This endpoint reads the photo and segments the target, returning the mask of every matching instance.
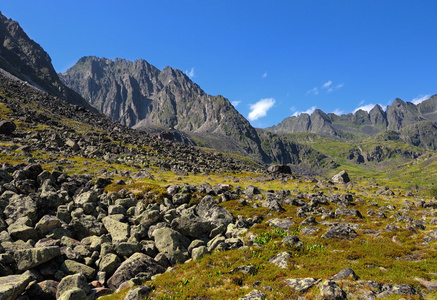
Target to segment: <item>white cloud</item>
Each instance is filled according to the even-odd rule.
[[[262,76],[262,78],[266,78],[268,76],[267,72],[264,72]]]
[[[242,102],[240,101],[232,101],[231,104],[235,107],[236,107]]]
[[[374,108],[375,104],[365,104],[367,105],[363,105],[357,108],[352,112],[355,113],[359,110],[362,110],[368,112]]]
[[[361,103],[357,104],[360,106],[364,104],[365,102],[365,100],[363,100],[359,102]]]
[[[307,109],[308,110],[301,112],[303,111],[297,111],[291,116],[296,116],[296,117],[303,113],[305,113],[311,115],[316,109],[315,105],[314,107],[313,105],[311,108]]]
[[[266,116],[267,113],[270,108],[272,108],[276,101],[272,98],[265,98],[267,99],[262,99],[257,102],[257,103],[250,105],[251,110],[248,116],[249,121],[254,121],[262,117]]]
[[[425,96],[420,95],[417,97],[411,100],[412,103],[417,105],[418,104],[424,101],[429,99],[432,96],[428,94],[429,95],[423,95]]]
[[[308,91],[307,90],[307,94],[309,94],[318,95],[319,93],[319,89],[316,87],[314,87],[314,88]]]
[[[320,90],[326,90],[327,93],[330,93],[334,91],[343,87],[345,85],[342,83],[338,84],[334,86],[333,87],[333,82],[330,80],[326,82],[319,87],[315,87],[307,92],[307,94],[318,95]]]
[[[344,111],[337,108],[338,109],[336,109],[331,113],[335,113],[334,114],[339,116],[345,113],[344,112]]]
[[[195,69],[193,66],[190,71],[186,70],[185,73],[190,79],[194,78],[195,76]]]
[[[329,81],[323,84],[323,88],[327,88],[331,86],[332,85],[332,81],[330,79]]]

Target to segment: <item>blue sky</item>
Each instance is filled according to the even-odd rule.
[[[117,57],[133,60],[141,58],[160,69],[170,66],[182,70],[208,94],[225,96],[256,127],[265,127],[278,124],[286,117],[318,108],[326,112],[349,113],[362,106],[371,107],[375,104],[388,105],[397,97],[407,101],[417,101],[437,93],[437,17],[437,0],[410,1],[398,0],[301,0],[266,1],[226,0],[138,0],[116,1],[109,0],[43,1],[8,0],[1,3],[0,10],[4,15],[19,22],[27,34],[48,52],[57,71],[64,72],[81,57],[91,55],[113,59]]]

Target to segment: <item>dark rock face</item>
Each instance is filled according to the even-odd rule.
[[[12,134],[16,128],[16,126],[14,122],[6,120],[2,120],[1,122],[0,120],[0,134],[11,135],[13,135]]]
[[[59,78],[51,63],[51,59],[41,46],[29,38],[18,23],[0,14],[0,68],[25,81],[30,81],[29,83],[40,89],[45,91],[54,96],[59,97],[72,103],[95,111],[93,107],[86,102],[83,98],[63,84]]]
[[[221,96],[209,96],[196,84],[189,79],[182,71],[168,67],[161,71],[143,60],[137,60],[133,62],[121,59],[109,60],[104,58],[90,57],[83,57],[73,67],[63,74],[59,74],[62,81],[81,95],[101,112],[112,119],[125,125],[139,129],[154,126],[160,126],[190,133],[219,136],[229,144],[233,139],[243,148],[245,153],[262,159],[266,156],[260,148],[259,138],[255,130],[242,115],[238,113],[228,100]]]

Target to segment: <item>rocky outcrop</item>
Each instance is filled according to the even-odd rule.
[[[30,39],[17,22],[7,18],[0,13],[0,68],[44,91],[54,96],[56,96],[69,102],[97,112],[97,111],[78,94],[63,84],[59,78],[51,63],[51,59],[41,46],[34,41]]]

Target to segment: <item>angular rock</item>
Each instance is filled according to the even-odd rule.
[[[136,287],[132,289],[128,292],[124,298],[124,300],[138,300],[146,298],[150,293],[152,291],[151,287],[150,287],[146,285],[141,285],[143,286]]]
[[[112,275],[121,264],[122,263],[120,259],[117,255],[112,253],[107,253],[100,261],[99,266],[99,270],[108,274],[108,275]]]
[[[28,196],[24,197],[19,195],[15,195],[9,199],[9,204],[5,207],[4,213],[7,217],[12,219],[15,221],[21,217],[28,217],[32,219],[36,218],[37,214],[37,205],[35,201]]]
[[[201,259],[204,255],[208,254],[208,248],[205,246],[199,246],[201,247],[194,248],[191,253],[192,259],[195,260]]]
[[[295,290],[299,292],[302,292],[307,290],[313,286],[317,284],[321,281],[321,279],[307,278],[294,278],[290,279],[285,279],[286,284]]]
[[[28,285],[33,279],[29,272],[19,275],[12,275],[0,277],[0,299],[5,299],[9,300],[9,299],[13,300],[17,298],[20,294],[24,292],[24,291]]]
[[[358,210],[354,209],[345,209],[337,208],[335,211],[335,216],[338,217],[344,216],[347,217],[356,217],[363,218],[361,214]]]
[[[233,215],[225,209],[217,205],[214,198],[208,195],[204,197],[196,207],[196,211],[197,215],[206,220],[210,221],[216,227],[222,225],[226,226],[231,223],[233,223],[235,219]]]
[[[35,228],[40,238],[42,238],[46,236],[52,230],[61,226],[61,222],[57,217],[49,215],[44,215],[38,222],[35,226]]]
[[[52,300],[56,299],[56,295],[57,289],[59,282],[52,280],[45,280],[43,281],[38,283],[36,282],[32,283],[28,288],[28,289],[26,293],[30,299],[47,300]]]
[[[61,295],[58,299],[59,300],[88,300],[86,293],[81,289],[79,288],[74,288],[69,290],[68,290]]]
[[[130,227],[128,224],[120,222],[114,219],[110,216],[102,218],[102,221],[106,229],[107,229],[111,236],[113,244],[118,244],[122,242],[126,242],[128,240],[130,232]]]
[[[17,222],[12,224],[8,227],[8,232],[13,240],[20,240],[24,241],[33,240],[35,241],[38,240],[38,236],[37,231],[33,228],[24,224],[22,224]]]
[[[342,270],[331,278],[333,280],[340,280],[345,279],[358,280],[359,278],[352,269],[348,268]]]
[[[291,226],[295,224],[293,221],[289,220],[284,220],[276,218],[266,221],[268,222],[269,226],[271,226],[282,229],[283,230],[288,231]]]
[[[24,271],[33,268],[37,266],[53,259],[61,255],[60,247],[56,246],[48,247],[35,248],[19,250],[15,251],[14,256],[19,271]]]
[[[78,274],[82,274],[89,280],[91,280],[95,278],[96,274],[97,271],[93,268],[81,263],[71,260],[65,260],[62,264],[60,268],[64,273],[69,275]]]
[[[172,229],[164,227],[159,229],[155,230],[154,234],[155,240],[155,245],[159,252],[164,253],[172,264],[185,262],[188,258],[188,251],[187,249],[190,244],[190,240],[186,237],[178,232]]]
[[[146,273],[152,276],[156,274],[162,273],[166,270],[154,261],[151,257],[141,253],[136,253],[122,263],[112,276],[108,281],[108,287],[112,290],[116,290],[122,283],[131,279],[135,277],[139,273]]]
[[[56,298],[58,298],[63,294],[69,290],[71,290],[75,288],[78,288],[82,290],[87,294],[88,293],[90,289],[87,282],[86,277],[82,274],[73,274],[75,275],[70,275],[66,276],[62,279],[58,285],[56,294]]]
[[[177,231],[186,236],[194,238],[198,238],[206,234],[210,233],[214,226],[210,222],[198,217],[192,216],[193,217],[185,216],[180,217],[176,218],[172,221],[171,225],[172,229]]]
[[[289,265],[289,261],[292,256],[291,254],[285,251],[283,251],[274,256],[269,259],[269,262],[274,264],[280,268],[283,269],[287,269]]]
[[[350,179],[346,171],[341,171],[341,172],[333,176],[332,179],[333,183],[338,184],[344,184],[350,182]]]
[[[340,223],[329,228],[322,236],[323,238],[330,239],[346,239],[351,240],[355,239],[358,235],[351,224],[345,223]]]
[[[344,300],[348,299],[346,294],[339,286],[335,281],[329,280],[324,280],[319,286],[322,299],[339,300]]]
[[[265,299],[266,296],[265,293],[262,292],[258,290],[254,289],[248,294],[238,299],[241,300],[261,300]]]

